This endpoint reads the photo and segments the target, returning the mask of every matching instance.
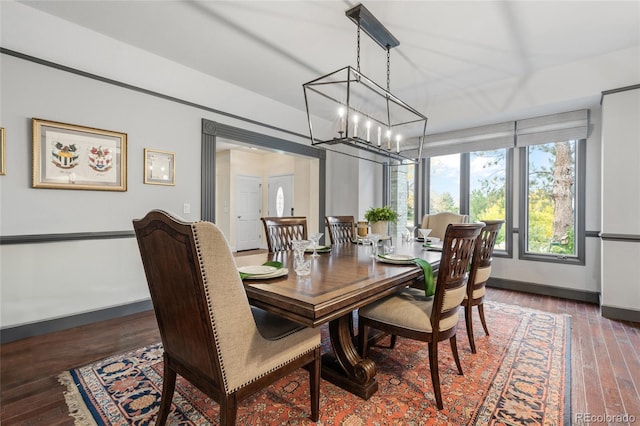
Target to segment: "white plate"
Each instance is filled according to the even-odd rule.
[[[376,259],[384,263],[399,264],[413,264],[415,257],[407,255],[393,254],[386,255],[379,255]]]
[[[413,256],[402,254],[388,254],[384,255],[381,255],[381,257],[389,260],[402,261],[407,261],[412,260],[415,258]]]
[[[443,247],[441,243],[437,243],[439,244],[431,244],[430,246],[424,247],[424,246],[422,247],[426,250],[437,251],[442,251],[443,249]]]
[[[279,269],[273,266],[263,265],[248,265],[250,266],[239,267],[238,270],[241,273],[252,275],[262,275],[269,274],[273,273]]]
[[[260,280],[274,278],[284,276],[288,274],[288,269],[286,268],[280,268],[282,269],[278,269],[274,272],[269,274],[255,275],[250,275],[244,278],[246,280]]]

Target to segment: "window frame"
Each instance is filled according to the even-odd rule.
[[[495,249],[493,253],[494,257],[508,258],[513,258],[514,239],[513,214],[514,203],[513,202],[514,186],[513,182],[514,154],[514,148],[495,148],[497,149],[472,151],[476,152],[491,151],[499,149],[505,149],[505,222],[504,226],[505,238],[505,249]],[[460,154],[460,186],[459,191],[460,207],[460,214],[470,215],[470,201],[471,195],[470,193],[471,183],[470,161],[471,157],[470,152],[464,152]],[[424,188],[418,188],[425,196],[422,205],[422,209],[421,216],[429,212],[430,200],[430,183],[431,161],[431,157],[423,159],[424,168],[424,173],[420,182]]]
[[[528,149],[530,145],[519,147],[519,187],[520,191],[519,202],[519,228],[518,258],[522,260],[579,265],[584,266],[586,262],[586,226],[585,221],[586,199],[586,139],[568,139],[575,141],[575,174],[576,178],[575,187],[575,223],[574,244],[576,248],[576,256],[571,256],[555,253],[532,253],[526,251],[528,238],[528,221],[529,161]]]

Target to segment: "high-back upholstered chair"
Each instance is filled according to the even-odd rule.
[[[421,228],[426,229],[431,229],[430,237],[435,237],[440,239],[444,239],[446,229],[448,224],[464,223],[468,223],[468,215],[457,214],[450,212],[439,212],[441,213],[429,214],[425,214],[421,224]]]
[[[268,252],[288,251],[292,249],[291,241],[298,239],[307,239],[307,222],[306,217],[261,217],[263,223],[268,246]]]
[[[203,221],[192,223],[183,222],[160,210],[153,210],[141,219],[133,221],[136,236],[164,349],[164,373],[162,394],[157,424],[164,425],[170,410],[177,373],[220,404],[220,425],[235,425],[238,402],[298,368],[307,366],[310,372],[311,418],[317,421],[319,412],[320,330],[303,327],[284,319],[250,307],[230,249],[221,231],[212,223]]]
[[[358,339],[362,357],[367,355],[367,339],[370,327],[398,336],[428,342],[429,359],[431,376],[438,409],[443,409],[438,368],[438,342],[449,339],[459,374],[463,374],[458,354],[456,340],[456,329],[459,316],[458,312],[466,291],[468,268],[471,262],[476,239],[479,234],[483,224],[450,224],[447,228],[444,240],[435,293],[433,297],[426,297],[423,289],[408,287],[359,309]]]
[[[355,229],[356,224],[353,216],[326,216],[325,218],[331,244],[351,243],[355,237],[356,227]]]
[[[491,274],[491,270],[492,256],[497,236],[504,221],[502,220],[484,220],[485,225],[477,239],[465,297],[462,303],[465,313],[465,319],[468,336],[472,353],[476,353],[476,349],[474,339],[472,315],[472,309],[474,305],[478,307],[480,319],[486,335],[488,336],[489,334],[485,319],[483,305],[483,301],[486,291],[485,285]]]

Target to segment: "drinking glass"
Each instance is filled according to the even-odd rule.
[[[323,233],[311,233],[310,235],[309,233],[309,238],[313,243],[313,252],[312,257],[319,257],[319,255],[316,250],[317,250],[317,245],[319,240],[323,235]]]
[[[367,238],[367,239],[371,241],[372,245],[372,252],[371,257],[377,257],[378,243],[382,235],[378,234],[369,234]]]
[[[414,224],[408,224],[407,223],[406,228],[409,233],[409,236],[407,240],[407,241],[411,241],[412,240],[414,236],[415,230],[418,227]]]
[[[310,242],[309,240],[292,240],[291,243],[294,253],[294,260],[296,259],[300,259],[304,257],[304,251],[308,246]]]
[[[304,257],[300,257],[302,258],[295,258],[294,261],[294,269],[296,273],[297,276],[306,276],[310,274],[311,270],[311,260],[309,259],[304,259]]]

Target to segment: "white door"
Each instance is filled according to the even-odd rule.
[[[286,217],[295,216],[295,213],[293,209],[293,175],[284,175],[280,176],[272,176],[268,177],[268,216],[273,217]]]
[[[261,220],[260,222],[262,201],[261,177],[249,176],[237,176],[236,181],[236,251],[244,250],[257,249],[261,247]]]

